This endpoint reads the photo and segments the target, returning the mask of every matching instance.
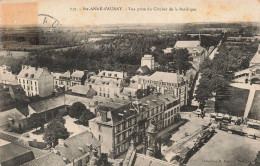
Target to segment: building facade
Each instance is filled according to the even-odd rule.
[[[154,70],[154,57],[151,55],[146,54],[146,56],[145,54],[143,58],[142,56],[141,63],[141,68],[143,66],[147,66],[150,70]]]
[[[98,111],[98,115],[96,118],[89,121],[89,126],[95,137],[101,142],[102,152],[107,153],[112,157],[116,157],[127,151],[129,147],[130,136],[135,133],[133,138],[136,143],[142,143],[145,136],[146,130],[150,122],[153,121],[159,131],[165,128],[165,119],[164,115],[172,110],[176,110],[175,115],[170,115],[170,119],[178,114],[177,110],[180,111],[180,104],[177,98],[174,97],[173,93],[169,93],[165,94],[154,94],[141,98],[140,100],[129,103],[122,104],[116,103],[106,103],[106,106],[99,106]],[[177,118],[176,121],[173,120],[169,122],[171,124],[177,121]],[[168,116],[167,119],[167,126],[169,126],[168,122]]]
[[[70,86],[72,87],[76,85],[82,85],[82,82],[86,81],[82,79],[85,79],[82,77],[88,73],[87,69],[86,71],[82,71],[74,69],[73,70],[73,71],[70,77],[70,81],[71,85]]]
[[[54,86],[55,90],[57,88],[64,88],[64,90],[69,90],[69,89],[71,86],[71,81],[70,83],[71,75],[70,71],[68,71],[63,73],[52,72],[51,74],[53,75],[54,79]]]
[[[177,98],[180,100],[181,106],[187,105],[188,93],[188,88],[189,84],[185,77],[176,73],[158,72],[156,72],[150,76],[146,76],[138,77],[138,82],[139,86],[141,89],[154,88],[158,93],[162,93],[163,94],[168,91],[173,91],[174,94],[176,98]]]
[[[37,95],[41,97],[49,96],[49,95],[53,94],[54,88],[54,83],[53,85],[54,80],[53,76],[50,73],[46,67],[40,68],[33,67],[26,65],[22,65],[22,69],[18,75],[18,84],[20,84],[24,90],[26,95],[27,96],[31,97],[32,96],[37,96]]]
[[[94,76],[92,76],[84,82],[87,87],[92,88],[97,92],[97,96],[100,96],[110,98],[119,98],[120,94],[123,90],[124,85],[126,77],[127,77],[127,73],[123,72],[111,71],[107,71],[103,70],[105,71],[100,71],[98,75]]]

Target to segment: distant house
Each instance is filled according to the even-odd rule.
[[[143,58],[142,56],[141,63],[141,68],[143,66],[147,66],[150,70],[154,70],[154,57],[151,55],[146,54],[146,56],[145,54]]]
[[[80,85],[84,84],[85,81],[87,77],[86,78],[82,77],[85,76],[89,73],[88,72],[87,70],[82,71],[80,70],[73,69],[73,73],[72,73],[70,78],[71,86],[72,87],[76,85]]]
[[[187,49],[190,55],[193,62],[197,62],[199,65],[203,62],[205,57],[207,56],[207,52],[206,49],[201,46],[200,45],[200,41],[177,41],[174,47],[176,49]]]
[[[17,85],[18,83],[17,79],[17,75],[13,74],[12,73],[10,67],[5,65],[1,65],[3,66],[0,66],[0,84],[2,84],[4,88],[6,88],[10,85]]]
[[[18,84],[20,84],[23,88],[25,92],[26,96],[37,96],[44,97],[48,96],[52,94],[54,89],[53,81],[54,79],[46,67],[40,68],[33,67],[26,65],[22,65],[22,69],[18,75]]]
[[[27,118],[20,112],[15,108],[12,109],[8,110],[7,110],[3,112],[0,112],[0,128],[4,130],[13,130],[20,131],[26,128],[27,128]]]
[[[64,140],[59,139],[59,143],[55,148],[54,153],[55,153],[62,157],[63,159],[66,163],[73,163],[73,166],[85,165],[90,162],[92,157],[96,150],[98,156],[100,157],[101,155],[101,146],[99,142],[96,138],[91,132],[87,131],[84,132],[77,135]]]
[[[173,49],[172,47],[168,47],[165,49],[163,49],[164,54],[171,53]]]
[[[108,98],[119,98],[119,96],[122,91],[125,84],[126,76],[127,78],[127,74],[126,72],[110,71],[102,70],[104,71],[100,71],[98,75],[92,76],[90,78],[85,81],[85,85],[90,88],[92,88],[96,91],[98,96],[100,96]]]
[[[32,151],[24,147],[11,143],[0,147],[0,165],[3,166],[17,166],[25,163],[30,161],[34,159],[35,157]]]
[[[60,88],[64,88],[64,90],[69,90],[69,89],[71,85],[70,81],[71,75],[70,71],[69,71],[62,73],[54,72],[50,73],[53,75],[54,79],[54,85],[55,89],[56,87]]]

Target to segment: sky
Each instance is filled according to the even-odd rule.
[[[61,24],[74,26],[93,25],[108,24],[155,23],[177,23],[200,22],[260,22],[260,0],[97,0],[19,0],[0,0],[1,9],[0,14],[0,25],[14,25],[43,24],[45,18],[37,15],[40,14],[45,14],[49,16],[45,23],[53,24],[56,20]],[[92,7],[102,7],[103,10],[88,11],[82,9]],[[104,10],[104,7],[112,7],[121,8],[121,10]],[[134,8],[135,11],[130,11],[129,8]],[[140,7],[143,11],[137,11]],[[147,11],[149,7],[152,11]],[[170,7],[174,10],[169,11]],[[181,7],[184,10],[180,10]]]

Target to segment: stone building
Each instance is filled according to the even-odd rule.
[[[94,135],[101,143],[103,153],[108,153],[112,157],[118,156],[127,151],[129,147],[129,139],[132,132],[134,131],[136,134],[133,139],[137,143],[142,143],[145,136],[145,132],[147,128],[150,121],[154,121],[154,124],[159,131],[163,129],[170,124],[178,121],[178,115],[180,108],[180,103],[178,99],[174,97],[173,93],[169,93],[165,94],[152,94],[148,96],[142,98],[136,101],[130,102],[124,100],[120,101],[113,101],[102,104],[99,105],[98,110],[97,108],[98,113],[97,117],[89,121],[89,126]],[[169,117],[166,117],[166,122],[164,116],[170,112]]]
[[[32,97],[30,96],[36,96],[45,97],[50,95],[53,94],[54,86],[53,82],[54,80],[53,76],[50,73],[46,67],[40,68],[33,67],[26,65],[22,65],[22,69],[18,75],[18,84],[20,84],[23,88],[25,92],[26,96]]]

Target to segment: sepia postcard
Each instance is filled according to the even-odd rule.
[[[260,166],[260,0],[89,0],[0,0],[0,166],[176,166]]]

